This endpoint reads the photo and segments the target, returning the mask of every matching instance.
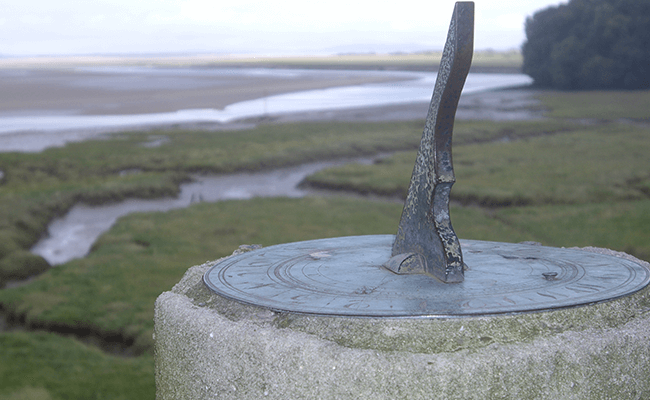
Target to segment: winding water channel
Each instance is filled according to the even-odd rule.
[[[31,251],[43,257],[52,265],[59,265],[88,254],[94,242],[114,225],[117,219],[130,213],[164,211],[187,207],[196,202],[213,202],[227,200],[243,200],[255,197],[302,197],[309,193],[309,189],[302,189],[297,186],[308,176],[325,168],[348,163],[372,163],[375,158],[355,158],[311,163],[293,167],[260,172],[210,176],[194,176],[192,182],[181,185],[179,197],[173,198],[147,199],[131,199],[101,206],[75,205],[66,215],[51,222],[46,236],[32,247]]]

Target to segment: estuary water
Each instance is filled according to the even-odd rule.
[[[158,112],[142,114],[80,115],[77,110],[26,110],[0,114],[0,134],[34,131],[49,132],[89,129],[100,129],[201,122],[225,123],[246,118],[304,112],[358,108],[421,102],[428,102],[431,97],[437,74],[429,72],[377,71],[291,70],[275,69],[220,69],[117,67],[81,69],[85,73],[91,72],[96,76],[92,79],[82,78],[72,81],[68,85],[100,91],[155,90],[172,90],[184,87],[191,89],[200,85],[217,87],[219,82],[263,76],[276,79],[302,79],[306,76],[329,78],[353,74],[377,75],[389,79],[394,77],[396,81],[286,93],[230,104],[224,108],[180,109],[173,112]],[[464,94],[530,84],[532,80],[524,74],[496,74],[470,73],[463,90]]]

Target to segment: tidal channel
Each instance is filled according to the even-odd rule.
[[[224,175],[205,176],[193,175],[193,181],[180,186],[180,194],[175,198],[143,199],[130,199],[120,202],[97,206],[77,204],[64,216],[53,220],[48,227],[47,235],[32,247],[31,251],[43,257],[52,265],[60,265],[73,259],[85,257],[99,236],[110,229],[120,217],[137,212],[158,212],[187,207],[194,203],[203,202],[214,202],[228,200],[244,200],[256,197],[302,197],[310,193],[310,189],[303,189],[298,186],[306,177],[318,171],[329,167],[351,163],[371,164],[382,155],[373,157],[317,162],[263,172],[240,173]]]

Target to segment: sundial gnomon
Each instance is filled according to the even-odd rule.
[[[548,310],[589,304],[614,299],[640,290],[650,282],[650,271],[640,264],[616,257],[582,251],[532,245],[463,240],[458,239],[452,227],[449,212],[449,195],[455,179],[452,165],[451,142],[454,120],[460,94],[470,67],[473,49],[474,3],[458,2],[455,7],[407,196],[396,235],[379,235],[333,238],[276,245],[230,257],[214,265],[204,276],[204,283],[218,294],[245,303],[285,312],[341,316],[391,317],[435,317],[485,315]]]

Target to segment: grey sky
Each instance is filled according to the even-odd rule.
[[[322,54],[346,52],[376,52],[440,50],[443,46],[454,3],[450,0],[332,0],[316,2],[300,0],[57,0],[1,0],[0,5],[0,55],[124,54],[139,53],[214,53],[288,55],[293,54]],[[548,0],[476,0],[476,21],[475,46],[477,50],[491,48],[499,50],[519,48],[525,39],[524,20],[538,10],[561,2]]]

